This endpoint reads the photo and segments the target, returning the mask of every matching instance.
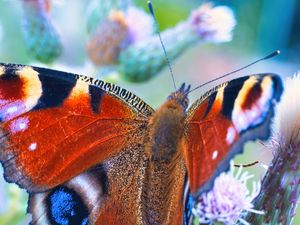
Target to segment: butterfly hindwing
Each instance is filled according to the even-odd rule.
[[[236,154],[241,152],[246,141],[259,139],[264,140],[269,137],[270,127],[270,121],[273,115],[273,111],[274,103],[279,100],[282,90],[282,84],[280,78],[274,74],[262,74],[239,78],[222,84],[211,90],[193,104],[188,113],[186,122],[185,135],[183,142],[185,159],[188,173],[190,190],[194,197],[199,195],[201,192],[209,190],[213,183],[212,181],[222,172],[229,168],[229,162]]]
[[[141,143],[149,115],[154,111],[135,95],[115,85],[83,76],[46,69],[33,67],[8,64],[0,64],[0,94],[1,144],[0,159],[4,167],[6,180],[16,183],[30,192],[43,191],[64,183],[84,171],[119,153],[123,149],[130,149]]]
[[[28,211],[32,214],[32,225],[63,224],[73,225],[82,224],[92,224],[96,225],[109,224],[122,224],[126,225],[139,224],[143,224],[141,192],[142,189],[145,166],[142,147],[137,147],[133,149],[125,149],[119,154],[109,159],[87,171],[56,187],[45,192],[33,194],[30,195],[29,207]]]
[[[54,188],[48,191],[30,195],[29,206],[28,210],[32,215],[31,225],[62,224],[94,224],[100,209],[101,203],[108,193],[108,180],[106,172],[102,165],[98,165],[92,169],[73,178],[69,181]]]

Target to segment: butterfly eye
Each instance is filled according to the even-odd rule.
[[[182,104],[184,108],[187,108],[189,103],[189,102],[188,98],[184,98],[183,103]]]

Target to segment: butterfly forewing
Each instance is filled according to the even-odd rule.
[[[144,140],[149,117],[154,110],[132,93],[113,84],[80,75],[40,68],[8,64],[0,64],[0,94],[1,144],[0,159],[3,164],[7,181],[16,183],[30,193],[29,211],[32,215],[32,224],[60,224],[68,222],[70,224],[142,224],[140,199],[144,161]]]
[[[198,196],[201,192],[206,191],[211,188],[213,179],[229,168],[229,162],[236,154],[241,152],[246,141],[260,139],[264,140],[269,137],[270,125],[270,121],[273,114],[274,103],[279,100],[282,90],[282,84],[280,78],[274,74],[262,74],[239,78],[220,85],[208,92],[195,103],[188,112],[184,141],[184,155],[188,172],[190,190],[194,196]]]
[[[143,140],[141,136],[147,122],[147,117],[153,110],[133,94],[123,89],[116,90],[117,86],[93,79],[85,82],[85,77],[46,69],[37,68],[7,64],[2,64],[1,69],[2,73],[0,77],[0,103],[1,131],[1,147],[0,158],[5,170],[5,176],[8,181],[16,183],[30,191],[46,190],[64,182],[108,158],[117,154],[121,149],[133,147]],[[92,82],[101,82],[102,86],[95,86]],[[134,103],[137,107],[131,107]]]

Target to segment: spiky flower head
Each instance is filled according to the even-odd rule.
[[[193,213],[198,219],[200,224],[208,224],[216,222],[221,222],[228,225],[234,224],[238,221],[246,225],[250,224],[241,218],[242,214],[246,212],[246,211],[256,213],[262,214],[263,212],[255,210],[253,208],[252,200],[258,195],[260,188],[260,182],[253,182],[253,188],[251,193],[247,187],[247,183],[249,179],[253,177],[253,175],[249,175],[249,172],[243,171],[241,166],[234,175],[233,163],[231,163],[231,168],[229,172],[220,174],[215,181],[213,189],[210,191],[201,195],[197,202],[196,206],[193,209]]]
[[[62,52],[62,46],[60,38],[58,33],[51,19],[50,14],[50,2],[47,0],[23,0],[23,8],[24,12],[23,21],[23,33],[25,44],[30,54],[35,58],[40,61],[45,63],[49,63],[55,60]]]
[[[264,210],[266,214],[264,216],[252,215],[246,215],[245,219],[253,224],[266,224],[271,225],[284,224],[288,225],[292,224],[296,209],[298,205],[300,193],[300,132],[300,103],[299,99],[300,75],[298,72],[294,77],[285,79],[285,90],[281,98],[281,102],[278,104],[275,116],[275,120],[274,133],[266,147],[273,152],[274,157],[262,181],[262,187],[260,193],[253,203],[257,207]]]
[[[126,23],[125,17],[122,11],[112,11],[107,19],[108,20],[103,21],[93,35],[87,45],[87,51],[91,60],[97,65],[108,64],[114,64],[120,52],[121,44],[127,36],[128,30],[127,21]]]
[[[220,42],[226,42],[231,41],[232,37],[232,31],[236,24],[233,13],[231,9],[225,6],[221,6],[213,7],[213,5],[207,2],[197,9],[192,12],[188,22],[192,28],[202,39],[217,43]]]
[[[101,22],[88,43],[87,48],[88,53],[92,61],[97,65],[108,65],[115,64],[118,58],[121,49],[125,48],[129,45],[133,44],[143,39],[152,34],[153,30],[152,25],[152,21],[148,15],[144,11],[133,6],[129,6],[126,11],[114,10],[111,11],[107,19],[106,19]]]
[[[192,12],[190,18],[185,21],[181,22],[175,26],[164,31],[161,34],[166,50],[171,61],[175,59],[190,47],[197,44],[207,42],[222,42],[231,40],[232,30],[235,24],[235,20],[232,12],[228,7],[220,6],[214,8],[210,5],[205,4],[198,9]],[[167,62],[158,37],[157,35],[152,35],[142,41],[136,43],[129,46],[121,51],[119,57],[119,65],[118,69],[122,77],[127,80],[134,82],[139,82],[147,80],[155,76],[166,66]]]
[[[92,34],[98,27],[103,21],[105,21],[111,12],[112,11],[126,11],[127,7],[131,6],[131,0],[90,0],[89,3],[87,13],[87,27],[88,33]]]
[[[126,45],[133,44],[139,41],[141,41],[153,34],[154,29],[153,28],[153,20],[145,11],[134,6],[129,6],[127,9],[125,14],[128,27],[128,34],[126,38]]]

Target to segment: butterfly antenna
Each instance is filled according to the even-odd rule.
[[[233,71],[229,73],[227,73],[223,75],[211,80],[200,85],[190,90],[186,95],[206,85],[213,82],[228,76],[245,69],[261,61],[263,61],[271,58],[276,56],[280,54],[280,52],[281,51],[277,50],[268,55],[253,62],[243,67]]]
[[[175,90],[176,92],[177,88],[176,85],[172,68],[167,53],[164,43],[163,43],[159,27],[159,25],[156,18],[152,4],[153,3],[149,0],[147,2],[149,10],[154,20],[158,36],[159,36],[159,39],[164,52],[164,53],[168,66],[171,76],[173,84]]]
[[[255,165],[259,163],[259,161],[257,161],[247,164],[234,164],[234,167],[250,167]]]

